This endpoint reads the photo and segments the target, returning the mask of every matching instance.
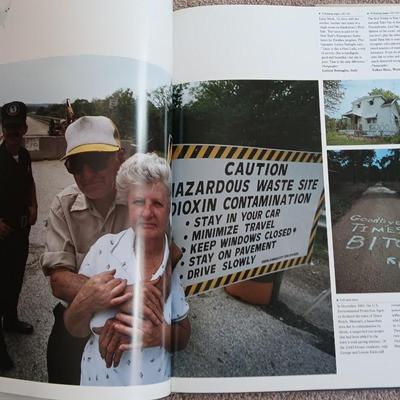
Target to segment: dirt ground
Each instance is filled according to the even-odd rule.
[[[355,201],[350,209],[333,227],[334,256],[335,262],[336,286],[338,293],[363,293],[396,292],[400,291],[400,243],[399,239],[400,227],[400,197],[398,193],[379,183],[368,188],[359,199]]]

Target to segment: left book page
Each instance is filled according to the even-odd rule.
[[[178,313],[183,316],[188,305],[179,302],[181,286],[174,276],[171,260],[179,258],[179,249],[169,245],[170,169],[167,161],[169,132],[167,110],[169,104],[172,64],[172,0],[120,0],[117,5],[105,0],[40,0],[34,1],[0,0],[0,104],[1,108],[0,161],[0,264],[4,265],[0,291],[0,316],[3,322],[0,332],[0,397],[69,399],[74,398],[159,398],[170,394],[170,331]]]

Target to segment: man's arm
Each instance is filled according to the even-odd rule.
[[[188,317],[171,325],[165,322],[161,325],[155,326],[151,322],[125,314],[119,313],[116,317],[108,320],[101,331],[99,349],[102,357],[105,361],[108,369],[112,366],[116,367],[119,365],[123,352],[129,350],[138,345],[142,348],[161,346],[165,348],[168,352],[183,350],[187,345],[189,341],[191,333],[191,326]]]
[[[182,350],[186,347],[189,341],[191,333],[191,326],[188,317],[186,317],[182,320],[174,322],[170,325],[164,321],[164,325],[155,326],[149,321],[137,319],[127,314],[120,313],[116,315],[116,319],[121,323],[114,325],[114,330],[122,335],[130,337],[133,342],[136,335],[140,339],[141,347],[145,348],[148,347],[163,346],[167,351],[172,352]],[[125,351],[131,348],[133,344],[122,344],[118,347],[120,351]]]
[[[52,290],[54,296],[70,304],[82,288],[85,284],[88,279],[89,278],[84,275],[79,274],[68,269],[59,268],[51,271],[50,274],[50,283]]]
[[[46,276],[51,276],[52,287],[53,291],[58,291],[55,285],[60,284],[69,284],[68,279],[72,280],[76,277],[63,272],[70,272],[76,275],[78,270],[76,252],[76,247],[72,238],[71,229],[67,222],[61,202],[60,198],[56,196],[51,206],[47,220],[47,228],[45,250],[40,259],[40,264],[43,271]],[[59,276],[52,275],[57,272],[61,272]],[[60,299],[68,301],[61,296]],[[67,278],[66,283],[63,278]],[[75,283],[71,281],[71,286]]]
[[[70,304],[76,295],[88,279],[85,275],[79,275],[77,272],[78,268],[76,264],[76,250],[66,218],[62,207],[60,198],[56,196],[51,206],[47,221],[47,234],[45,251],[40,258],[40,263],[43,270],[44,274],[50,277],[50,284],[54,296]]]
[[[82,337],[86,337],[90,332],[90,321],[95,313],[106,309],[110,307],[110,302],[126,301],[127,296],[125,292],[127,281],[124,279],[114,278],[115,270],[95,274],[91,278],[87,278],[85,283],[76,295],[64,314],[64,320],[66,328],[73,336]]]

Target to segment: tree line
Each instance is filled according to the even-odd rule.
[[[200,143],[240,145],[270,148],[280,148],[298,150],[321,151],[320,115],[318,91],[318,83],[313,81],[230,80],[228,81],[205,81],[191,86],[185,85],[175,85],[172,104],[173,111],[174,141],[182,143]]]
[[[352,150],[328,151],[328,165],[331,187],[339,186],[344,182],[350,183],[371,182],[395,182],[400,180],[400,150],[392,149],[387,151],[386,155],[382,157],[378,157],[375,150]]]
[[[135,143],[137,136],[144,133],[137,132],[138,112],[138,100],[132,89],[127,89],[119,89],[103,99],[75,99],[71,104],[75,117],[80,117],[86,115],[96,116],[101,115],[108,117],[115,123],[120,133],[121,138],[131,140]],[[149,93],[146,100],[145,104],[141,109],[142,117],[145,118],[147,125],[147,134],[149,142],[149,150],[162,150],[165,142],[165,121],[166,116],[165,101],[157,102],[157,93],[164,93],[162,88],[155,93]],[[46,116],[63,119],[65,118],[65,103],[38,106],[35,111],[37,115]]]
[[[172,91],[170,87],[162,87],[148,94],[146,109],[146,119],[151,140],[161,146],[161,142],[165,143],[165,132],[172,132],[175,143],[210,143],[312,151],[321,151],[321,136],[318,82],[310,81],[228,80],[230,81],[207,81],[194,84],[176,85]],[[138,101],[132,89],[120,89],[103,99],[76,99],[71,104],[76,116],[87,115],[106,115],[115,122],[123,138],[135,140],[137,136],[137,117]],[[65,118],[65,109],[63,104],[52,104],[47,106],[40,106],[36,112],[41,115]]]

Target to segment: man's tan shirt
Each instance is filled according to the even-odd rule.
[[[108,233],[117,233],[129,227],[128,209],[126,205],[116,200],[105,218],[96,210],[90,202],[79,189],[75,183],[65,189],[55,197],[51,206],[47,224],[47,237],[45,250],[40,259],[40,264],[45,274],[49,275],[51,271],[60,268],[67,268],[74,272],[78,272],[84,257],[98,238]]]

